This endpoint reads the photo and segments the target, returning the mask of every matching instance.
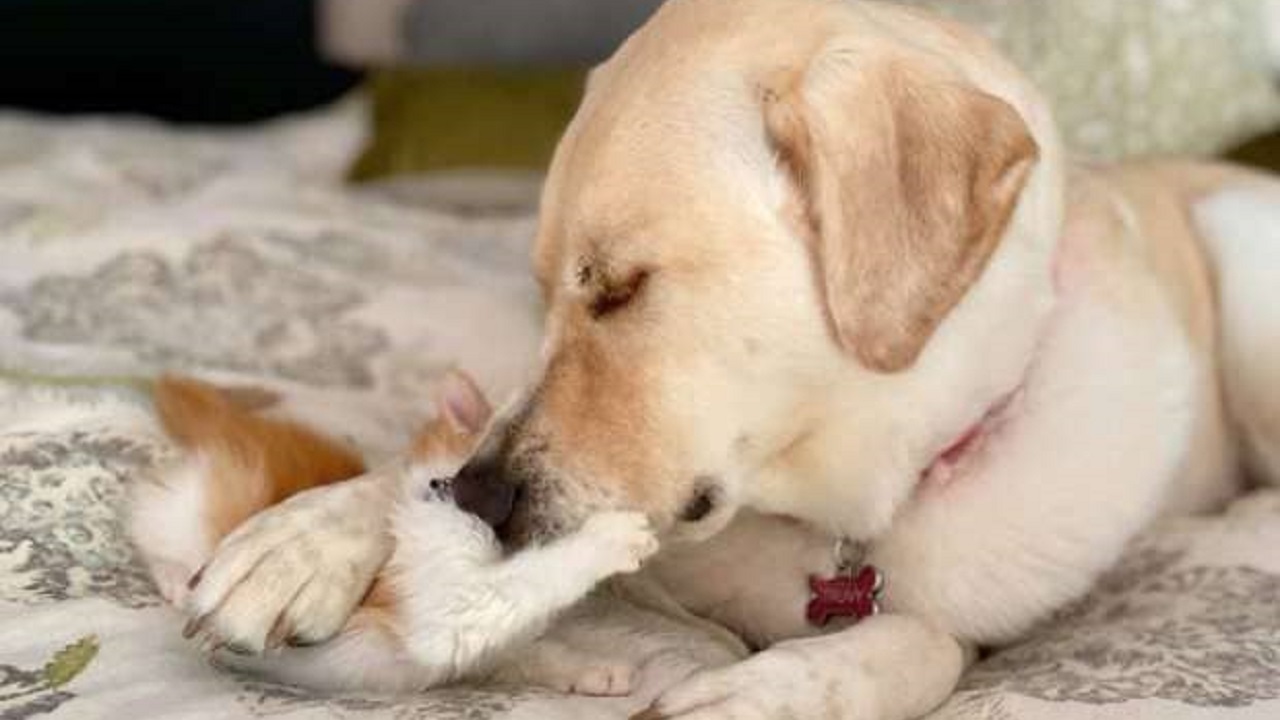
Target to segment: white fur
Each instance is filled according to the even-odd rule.
[[[704,671],[664,692],[652,705],[660,717],[693,720],[754,720],[769,718],[826,720],[840,718],[918,718],[942,702],[959,678],[965,664],[965,650],[953,637],[910,616],[881,614],[836,635],[783,643],[734,665]]]
[[[593,516],[579,532],[545,546],[529,548],[504,560],[491,531],[479,519],[461,512],[450,503],[408,500],[400,506],[393,520],[398,549],[390,564],[403,603],[404,641],[407,651],[422,667],[428,685],[445,682],[491,667],[508,649],[531,641],[545,631],[557,614],[583,597],[597,584],[613,574],[633,572],[658,546],[643,514],[615,513]]]
[[[421,665],[406,653],[397,636],[380,627],[372,626],[345,630],[333,638],[315,646],[291,648],[263,654],[238,654],[221,651],[214,656],[218,663],[229,668],[262,676],[278,682],[325,692],[369,692],[406,693],[421,691],[426,685]]]
[[[1065,299],[1039,352],[1023,393],[1008,410],[1009,417],[952,485],[938,490],[924,489],[903,511],[877,545],[871,559],[893,579],[890,608],[924,617],[969,642],[996,643],[1012,639],[1068,600],[1083,594],[1100,572],[1111,565],[1133,533],[1155,515],[1183,456],[1189,438],[1192,356],[1169,314],[1159,309],[1155,287],[1135,289],[1149,296],[1142,313],[1128,316],[1086,297]]]
[[[1280,183],[1222,191],[1199,204],[1194,211],[1216,268],[1221,330],[1223,375],[1229,405],[1244,434],[1251,469],[1258,480],[1280,485],[1280,307],[1276,289],[1280,279]]]
[[[182,605],[186,599],[188,581],[210,556],[214,546],[206,531],[207,524],[204,516],[206,479],[209,469],[207,459],[202,455],[197,454],[181,460],[156,479],[133,483],[128,526],[135,546],[141,550],[159,590],[166,600],[175,605]]]

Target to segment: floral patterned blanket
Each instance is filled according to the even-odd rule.
[[[0,718],[106,718],[413,718],[485,720],[624,718],[636,702],[572,699],[522,689],[456,688],[411,698],[327,697],[258,681],[212,667],[178,636],[179,619],[159,599],[121,531],[121,509],[130,486],[172,455],[146,409],[145,378],[162,369],[182,369],[223,381],[256,383],[289,393],[375,454],[397,447],[424,412],[424,402],[444,367],[464,366],[498,397],[520,381],[537,344],[537,308],[524,257],[533,222],[529,216],[446,215],[370,190],[346,189],[338,180],[361,135],[358,107],[346,105],[240,132],[179,131],[141,122],[48,119],[0,113]],[[1258,493],[1220,517],[1178,521],[1147,535],[1089,597],[1021,644],[985,658],[938,717],[952,719],[1275,718],[1280,712],[1280,493]]]

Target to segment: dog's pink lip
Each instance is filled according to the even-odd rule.
[[[1023,391],[1021,385],[1003,396],[990,406],[980,419],[968,427],[954,440],[942,450],[921,474],[921,482],[922,488],[934,489],[944,487],[952,483],[960,472],[961,465],[972,456],[976,454],[1008,419],[1010,408]]]
[[[942,463],[954,465],[963,457],[985,431],[985,422],[979,422],[971,427],[941,453],[932,465]]]

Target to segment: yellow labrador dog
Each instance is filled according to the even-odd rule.
[[[1103,167],[1074,163],[1064,154],[1046,103],[1022,75],[975,33],[924,13],[885,4],[831,0],[672,0],[591,77],[583,105],[559,147],[546,183],[534,261],[547,304],[545,343],[538,380],[494,424],[479,451],[454,479],[458,502],[492,525],[510,549],[563,537],[599,511],[644,512],[668,547],[655,569],[688,604],[771,646],[740,663],[696,674],[661,694],[646,718],[891,719],[919,717],[949,696],[975,646],[1007,642],[1086,590],[1137,532],[1160,514],[1211,510],[1241,487],[1244,467],[1272,482],[1280,469],[1280,183],[1235,169],[1185,164]],[[752,567],[859,542],[886,579],[882,613],[817,637],[804,620],[807,587],[773,585],[728,610],[699,601],[730,579],[753,587]],[[362,547],[360,537],[319,530],[309,541]],[[347,504],[344,512],[377,515],[385,508]],[[371,569],[384,561],[375,548],[362,556]],[[334,590],[358,598],[363,586]]]

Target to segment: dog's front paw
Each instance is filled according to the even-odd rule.
[[[655,532],[646,516],[635,512],[606,512],[589,517],[582,529],[582,535],[594,553],[598,554],[604,564],[604,575],[633,572],[639,569],[642,563],[660,548]]]
[[[391,550],[385,527],[386,509],[350,488],[336,486],[309,491],[250,519],[223,541],[208,564],[192,580],[184,608],[192,618],[183,634],[204,636],[206,643],[245,653],[255,653],[284,644],[312,644],[328,639],[341,630]]]

